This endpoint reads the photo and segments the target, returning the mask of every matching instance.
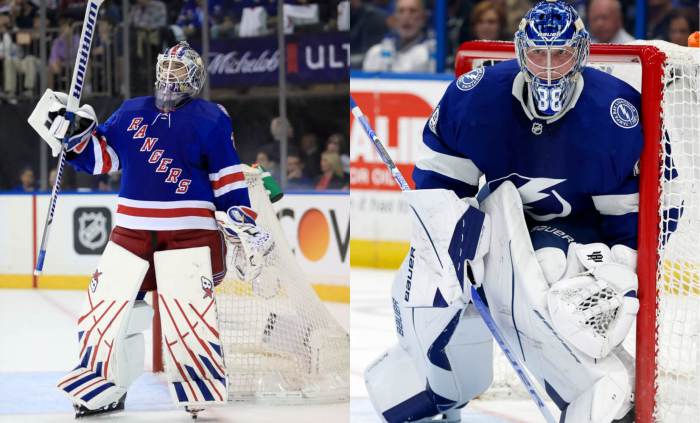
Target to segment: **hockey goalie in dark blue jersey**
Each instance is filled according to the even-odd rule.
[[[59,381],[58,387],[75,405],[77,417],[122,409],[128,387],[143,370],[144,342],[142,332],[149,326],[153,311],[143,299],[146,292],[157,288],[170,389],[176,403],[195,413],[208,404],[227,402],[228,382],[219,334],[213,291],[226,274],[226,237],[232,240],[237,266],[234,270],[242,280],[252,280],[275,244],[269,235],[255,224],[256,214],[251,208],[243,167],[235,150],[230,118],[222,106],[195,97],[205,83],[206,72],[201,56],[184,41],[160,53],[157,61],[155,95],[127,100],[100,126],[92,106],[82,105],[76,113],[76,123],[69,134],[65,113],[66,95],[47,90],[30,118],[30,123],[52,147],[55,156],[63,147],[69,163],[77,169],[92,174],[104,174],[122,170],[121,186],[116,209],[116,225],[91,281],[84,310],[78,322],[80,349],[78,366]]]
[[[637,309],[636,247],[638,203],[638,163],[642,147],[639,93],[623,81],[587,66],[590,38],[575,10],[561,1],[538,2],[524,17],[515,36],[517,58],[460,75],[448,88],[423,129],[423,142],[429,153],[417,161],[413,176],[417,190],[405,194],[429,239],[413,234],[411,250],[394,282],[393,295],[399,344],[368,367],[365,377],[371,401],[385,422],[429,420],[439,415],[442,421],[460,421],[460,408],[487,389],[492,380],[490,335],[471,305],[464,284],[473,282],[487,298],[491,314],[511,347],[560,410],[563,423],[633,422],[633,362],[621,344],[633,326]],[[453,291],[445,278],[455,279],[460,283]],[[444,258],[435,264],[435,251]]]

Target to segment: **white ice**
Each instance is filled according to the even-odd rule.
[[[351,274],[351,395],[350,411],[352,423],[379,423],[368,397],[362,374],[367,365],[389,347],[397,343],[394,326],[394,319],[390,296],[391,286],[394,272],[376,270],[353,268]],[[520,423],[543,422],[544,420],[537,408],[531,401],[527,400],[476,400],[469,403],[462,411],[462,423]]]
[[[76,365],[77,344],[76,321],[85,294],[77,291],[27,290],[0,290],[0,422],[75,422],[71,403],[54,387],[59,378]],[[274,423],[281,422],[347,422],[349,407],[347,403],[309,406],[259,406],[234,403],[223,407],[209,408],[200,414],[198,421],[215,422]],[[130,389],[126,399],[126,411],[97,419],[118,422],[187,422],[192,420],[184,410],[175,408],[170,398],[163,375],[151,373],[149,360],[147,358],[147,372],[138,379]],[[341,325],[347,329],[349,325],[348,305],[327,303],[328,308]],[[146,336],[148,357],[150,357],[151,337],[150,331]]]

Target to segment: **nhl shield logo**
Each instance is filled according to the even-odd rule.
[[[109,234],[111,230],[111,213],[109,209],[100,207],[101,208],[79,208],[74,211],[74,247],[77,253],[82,254],[101,254],[106,246],[109,239]]]

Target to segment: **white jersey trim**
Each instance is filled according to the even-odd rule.
[[[245,180],[241,181],[240,181],[228,184],[221,188],[213,190],[215,197],[219,197],[225,194],[234,190],[241,189],[247,189],[247,184]]]
[[[215,211],[216,207],[212,202],[195,200],[165,201],[146,201],[129,199],[124,197],[118,197],[118,204],[119,204],[131,207],[165,209],[188,208],[202,208]]]
[[[175,230],[196,229],[217,230],[218,228],[215,219],[204,217],[188,217],[166,218],[140,217],[120,214],[116,213],[116,225],[130,229],[149,230]]]
[[[638,192],[633,194],[609,195],[591,196],[596,209],[603,215],[620,216],[630,213],[638,212],[639,208],[639,196]]]
[[[482,173],[474,163],[469,159],[448,155],[430,150],[430,155],[419,159],[416,163],[416,167],[422,170],[435,172],[448,177],[473,186],[478,186],[480,177]]]
[[[241,164],[226,167],[221,169],[217,172],[208,174],[210,181],[217,181],[222,177],[231,174],[239,172],[243,172],[243,168]]]
[[[102,150],[99,141],[96,137],[91,137],[91,141],[92,145],[95,164],[93,170],[93,175],[98,175],[102,174],[103,163],[102,156]]]

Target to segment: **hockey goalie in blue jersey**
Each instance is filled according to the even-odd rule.
[[[385,422],[426,421],[439,416],[442,421],[458,422],[461,408],[488,388],[492,380],[492,338],[471,303],[465,284],[473,283],[487,300],[491,314],[513,350],[561,411],[561,423],[633,422],[633,361],[621,344],[633,326],[638,306],[637,298],[636,255],[638,199],[638,162],[642,147],[639,92],[615,77],[586,66],[590,38],[575,10],[561,1],[538,2],[524,17],[515,36],[517,59],[470,71],[451,83],[423,129],[423,142],[429,154],[417,161],[413,175],[416,190],[405,194],[419,224],[412,237],[411,250],[396,277],[392,292],[399,343],[369,366],[364,375],[371,401]],[[485,184],[478,192],[481,177]]]
[[[78,366],[58,382],[58,387],[76,405],[77,417],[123,409],[127,388],[143,370],[144,342],[142,333],[149,325],[154,311],[143,299],[146,292],[157,288],[170,390],[176,403],[195,413],[207,404],[226,402],[228,382],[218,328],[213,290],[226,274],[226,237],[235,238],[238,275],[249,281],[260,269],[273,246],[271,236],[255,225],[256,213],[252,210],[242,166],[235,149],[230,118],[222,106],[195,97],[205,83],[206,74],[201,56],[184,41],[158,55],[156,74],[155,95],[127,100],[103,123],[99,125],[92,106],[82,105],[77,112],[77,123],[61,145],[68,126],[65,117],[66,94],[49,91],[42,97],[30,121],[56,154],[65,147],[68,162],[78,170],[97,175],[122,170],[121,184],[116,211],[116,225],[90,283],[86,305],[79,321],[80,356]],[[222,232],[217,225],[216,211],[221,213]]]

